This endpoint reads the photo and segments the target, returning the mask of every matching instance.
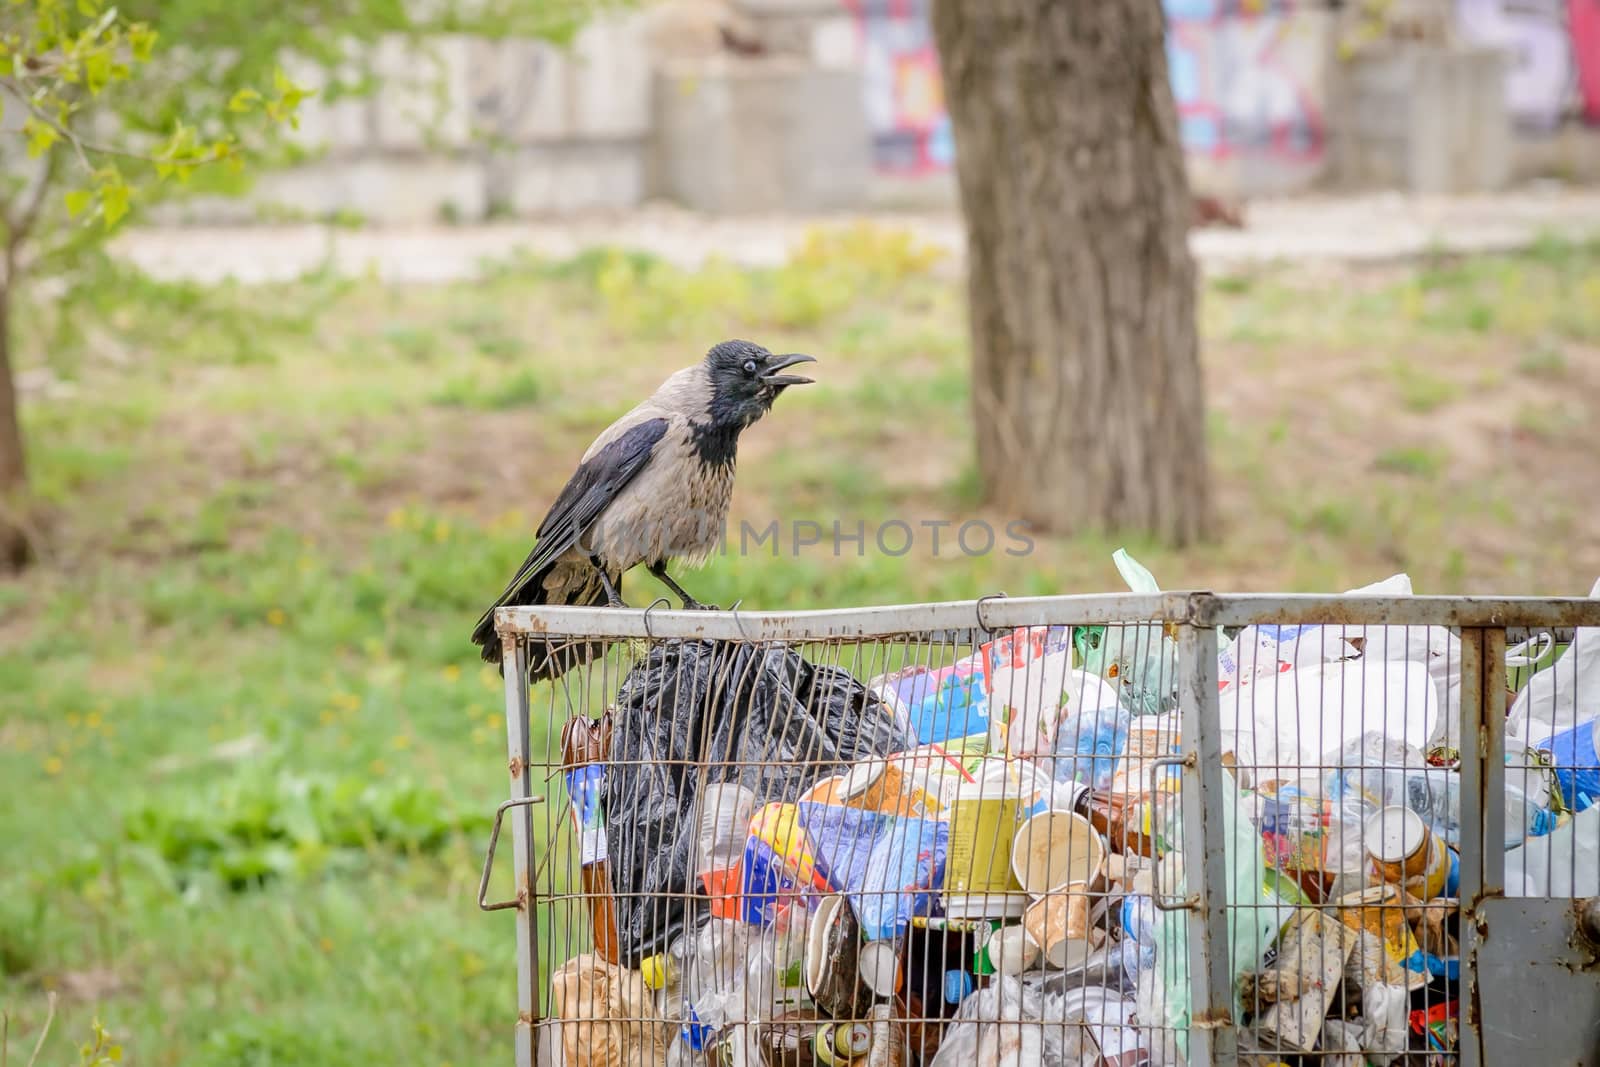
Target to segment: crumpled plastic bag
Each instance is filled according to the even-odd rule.
[[[1072,669],[1073,648],[1070,628],[1062,626],[1035,626],[1015,631],[980,647],[989,707],[988,713],[991,748],[1014,757],[1050,752],[1059,724],[1068,715],[1119,704],[1119,690],[1097,673]]]
[[[1086,632],[1085,648],[1081,649],[1084,669],[1094,674],[1113,680],[1118,687],[1122,704],[1135,715],[1150,714],[1171,710],[1177,706],[1177,644],[1161,624],[1128,624],[1106,626],[1095,644],[1093,633]],[[1159,593],[1160,587],[1151,572],[1121,548],[1112,554],[1115,565],[1133,593]]]
[[[659,644],[625,677],[616,698],[611,749],[603,790],[621,958],[629,967],[661,950],[685,929],[685,895],[700,891],[695,862],[700,781],[741,784],[754,793],[756,804],[795,801],[808,786],[867,757],[883,757],[909,747],[909,739],[882,702],[844,669],[811,664],[788,648],[708,641],[672,641]]]
[[[1405,985],[1395,984],[1372,983],[1362,988],[1362,1026],[1360,1045],[1366,1056],[1367,1061],[1375,1067],[1387,1067],[1402,1055],[1407,1048],[1410,991]]]
[[[1536,672],[1517,696],[1508,712],[1507,729],[1513,735],[1529,739],[1547,737],[1600,716],[1600,628],[1579,627],[1572,642],[1550,666]],[[1600,580],[1596,580],[1588,595],[1592,599],[1600,598]]]
[[[1600,895],[1600,806],[1593,806],[1575,816],[1565,824],[1547,835],[1530,838],[1525,845],[1505,852],[1505,892],[1508,897],[1587,897]]]
[[[1233,753],[1242,785],[1252,786],[1261,781],[1318,771],[1320,753],[1358,739],[1369,732],[1380,732],[1419,750],[1427,747],[1441,716],[1438,693],[1425,665],[1416,661],[1378,662],[1356,658],[1292,670],[1221,695],[1219,708],[1224,753]]]
[[[1096,1067],[1100,1054],[1090,1031],[1081,1025],[1038,1025],[1041,1021],[1049,1023],[1087,1022],[1081,1003],[1075,1018],[1069,1010],[1068,996],[1075,995],[1078,1002],[1086,1002],[1086,994],[1106,995],[1100,990],[1051,991],[1045,975],[1029,974],[1020,979],[1001,975],[992,978],[989,985],[965,998],[928,1067],[1034,1067],[1043,1063],[1058,1067]]]
[[[1437,700],[1444,713],[1434,719],[1431,735],[1421,741],[1453,745],[1459,719],[1461,654],[1459,638],[1444,626],[1345,626],[1310,624],[1294,626],[1252,626],[1240,631],[1232,645],[1219,653],[1219,681],[1225,698],[1233,689],[1268,684],[1267,678],[1293,670],[1302,671],[1325,664],[1360,658],[1374,670],[1377,664],[1411,661],[1424,666],[1435,687]],[[1402,573],[1340,594],[1347,596],[1411,596],[1414,590],[1409,575]]]
[[[555,971],[551,980],[551,1013],[556,1024],[559,1067],[647,1067],[664,1062],[671,1028],[657,1013],[656,1006],[640,974],[605,962],[594,954],[585,954],[572,958]]]
[[[938,892],[944,881],[950,824],[942,820],[900,817],[844,806],[803,802],[798,805],[801,823],[816,851],[818,868],[833,886],[845,892],[866,940],[877,940],[903,934],[912,916],[938,914]]]
[[[1237,790],[1222,790],[1227,868],[1228,948],[1232,955],[1234,989],[1242,972],[1254,968],[1293,910],[1264,888],[1265,865],[1260,841],[1250,820],[1243,815]],[[1161,1033],[1153,1048],[1155,1064],[1174,1063],[1187,1056],[1192,1004],[1190,996],[1187,913],[1180,911],[1157,912],[1155,935],[1156,953],[1154,965],[1138,973],[1138,1012],[1142,1025],[1171,1028]],[[1175,877],[1163,870],[1162,888],[1165,893],[1185,895],[1187,876],[1180,868]],[[1186,855],[1182,832],[1178,832],[1179,859]],[[1235,992],[1235,1014],[1242,1015]]]

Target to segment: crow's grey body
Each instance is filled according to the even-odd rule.
[[[493,628],[494,609],[510,604],[593,605],[613,602],[624,572],[643,563],[684,597],[686,607],[695,605],[664,573],[669,559],[697,567],[705,562],[719,545],[732,492],[739,434],[763,414],[783,388],[810,380],[777,372],[810,357],[778,356],[747,342],[726,342],[713,348],[703,362],[673,374],[657,391],[602,432],[585,453],[579,467],[538,528],[535,547],[499,599],[480,619],[472,637],[490,663],[501,660],[502,650]],[[555,676],[596,654],[600,644],[534,641],[530,647],[530,676],[535,680]]]

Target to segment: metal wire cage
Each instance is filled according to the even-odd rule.
[[[479,905],[516,910],[518,981],[517,1063],[581,1066],[915,1067],[1059,1065],[1499,1063],[1537,1027],[1544,1062],[1578,1062],[1600,1047],[1600,773],[1600,633],[1600,600],[1236,596],[1176,594],[1024,598],[790,614],[502,608],[511,797],[496,815]],[[502,820],[511,825],[514,897],[487,899]],[[540,657],[562,657],[566,673],[531,689],[521,681]]]

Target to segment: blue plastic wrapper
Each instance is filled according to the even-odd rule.
[[[1600,720],[1590,720],[1570,729],[1558,733],[1533,747],[1548,750],[1567,806],[1575,812],[1581,812],[1600,800],[1600,757],[1597,753],[1597,736],[1600,732]]]
[[[949,836],[948,823],[938,820],[903,818],[843,806],[802,802],[798,805],[801,823],[813,845],[819,871],[835,887],[847,895],[866,940],[888,939],[904,932],[913,915],[938,915],[939,888],[943,883]]]
[[[906,713],[919,744],[938,743],[989,731],[989,698],[981,661],[974,657],[967,658],[937,670],[915,665],[878,682],[878,688]]]
[[[741,866],[741,897],[739,918],[744,922],[757,925],[771,925],[775,919],[779,908],[797,898],[797,884],[770,847],[763,841],[752,837],[747,840]]]

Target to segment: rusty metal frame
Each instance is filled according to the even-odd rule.
[[[504,814],[511,808],[546,802],[544,796],[530,796],[510,799],[499,805],[496,811],[481,873],[477,900],[480,910],[487,912],[519,907],[526,903],[526,898],[519,895],[504,901],[489,903],[487,897]]]
[[[532,806],[536,802],[529,771],[530,749],[529,689],[524,682],[529,665],[526,644],[502,633],[503,670],[510,798],[497,814],[497,824],[503,810],[513,806],[513,897],[515,904],[517,951],[517,995],[518,1011],[514,1042],[517,1067],[532,1067],[537,1059],[539,1009],[542,981],[540,973],[535,888],[531,872],[534,849]],[[480,906],[486,896],[488,863],[492,863],[492,853],[486,865],[484,882],[480,885]]]
[[[966,629],[993,631],[1070,620],[1075,626],[1157,621],[1211,628],[1240,627],[1254,623],[1353,625],[1428,625],[1465,628],[1528,627],[1554,629],[1600,625],[1600,598],[1502,598],[1419,596],[1219,594],[1199,591],[1086,596],[988,597],[975,600],[830,610],[783,612],[717,611],[651,611],[597,607],[510,607],[498,609],[495,620],[502,637],[555,633],[575,637],[715,639],[756,642],[870,638]]]
[[[1223,788],[1215,650],[1217,629],[1261,623],[1363,626],[1437,626],[1458,629],[1461,637],[1461,825],[1475,830],[1462,835],[1460,875],[1463,926],[1482,922],[1481,904],[1504,893],[1503,807],[1489,802],[1504,786],[1505,688],[1499,677],[1509,629],[1569,632],[1576,627],[1600,627],[1600,599],[1215,594],[1199,591],[1097,596],[985,597],[977,600],[801,612],[693,611],[560,607],[501,608],[495,618],[504,648],[510,799],[498,810],[479,896],[480,907],[515,907],[517,919],[518,1007],[515,1062],[521,1067],[537,1063],[541,974],[533,876],[535,844],[530,806],[537,803],[528,769],[530,736],[526,636],[551,634],[599,639],[707,639],[749,642],[844,642],[912,636],[923,641],[1043,625],[1106,625],[1160,622],[1175,625],[1180,643],[1179,695],[1187,753],[1177,761],[1183,772],[1182,820],[1185,837],[1202,843],[1200,869],[1187,872],[1187,895],[1177,900],[1156,892],[1163,909],[1187,911],[1193,1007],[1190,1062],[1232,1065],[1239,1061],[1227,942],[1226,857],[1220,806],[1208,803]],[[1463,941],[1461,1064],[1482,1063],[1477,961]],[[510,812],[513,830],[515,900],[488,905],[487,888],[501,818]],[[1158,758],[1152,772],[1174,761]]]
[[[1230,883],[1223,806],[1215,802],[1223,797],[1216,629],[1192,624],[1183,626],[1178,638],[1180,733],[1185,751],[1181,805],[1186,864],[1185,883],[1199,903],[1188,914],[1189,973],[1191,998],[1190,1062],[1232,1067],[1238,1063],[1236,1021],[1233,1016],[1233,991],[1226,888]],[[1201,860],[1198,871],[1188,865],[1197,852]],[[1197,842],[1198,850],[1187,847]]]

